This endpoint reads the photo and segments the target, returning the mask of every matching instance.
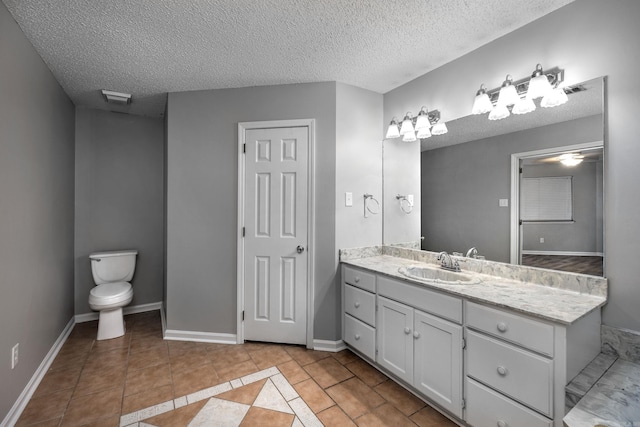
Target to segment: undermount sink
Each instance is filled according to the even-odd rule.
[[[481,279],[472,275],[460,272],[450,271],[435,267],[417,266],[411,266],[409,267],[400,267],[398,271],[402,274],[410,278],[426,282],[454,285],[471,285],[480,283]]]

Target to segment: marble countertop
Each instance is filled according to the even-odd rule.
[[[640,425],[640,364],[622,359],[618,359],[577,404],[563,419],[565,427],[593,426],[622,427],[630,427]]]
[[[472,301],[486,303],[494,306],[506,308],[539,318],[562,324],[571,324],[606,303],[606,297],[582,293],[536,284],[502,278],[468,271],[461,265],[462,271],[481,278],[482,282],[478,284],[456,285],[440,283],[428,283],[410,278],[399,272],[399,268],[418,265],[425,265],[425,263],[410,259],[386,255],[375,255],[359,258],[342,260],[343,263],[377,272],[401,280],[462,297]],[[427,263],[426,265],[433,267],[437,265]]]

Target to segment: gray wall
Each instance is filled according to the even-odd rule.
[[[22,33],[4,5],[0,2],[0,132],[0,287],[2,294],[0,306],[0,424],[73,315],[74,127],[74,107],[46,66]],[[10,349],[16,342],[20,344],[19,363],[14,370],[10,369]]]
[[[509,199],[511,174],[510,168],[511,154],[548,148],[602,140],[602,117],[598,115],[547,126],[422,152],[421,159],[422,221],[423,249],[434,251],[463,252],[474,246],[488,259],[503,262],[510,262],[510,207],[499,207],[498,199]]]
[[[382,233],[382,147],[380,136],[382,127],[382,95],[371,91],[344,84],[338,83],[336,87],[336,239],[336,249],[344,248],[379,245]],[[379,214],[364,216],[364,193],[373,195],[381,204]],[[345,192],[353,192],[353,207],[345,207]]]
[[[560,66],[566,68],[566,83],[571,84],[607,75],[604,182],[605,206],[605,238],[606,272],[609,282],[609,300],[603,311],[603,323],[613,327],[640,330],[640,312],[636,304],[640,299],[640,288],[636,265],[636,249],[640,243],[640,223],[637,219],[640,201],[640,173],[636,164],[640,154],[640,145],[637,141],[640,130],[640,122],[637,118],[640,113],[640,86],[629,83],[636,80],[640,61],[629,46],[640,39],[640,28],[637,24],[637,18],[640,14],[640,2],[636,0],[618,0],[614,4],[597,0],[577,0],[556,11],[386,94],[384,104],[386,123],[391,117],[423,105],[427,96],[427,102],[443,111],[445,121],[468,115],[474,94],[483,81],[489,87],[497,86],[507,73],[520,77],[529,75],[535,64],[540,63],[547,67]]]
[[[303,84],[175,93],[169,93],[167,120],[167,263],[166,284],[167,328],[175,330],[226,333],[236,334],[236,280],[238,164],[237,151],[237,122],[308,118],[316,118],[316,206],[315,339],[335,339],[339,326],[336,277],[335,239],[336,119],[336,83],[313,83]]]
[[[598,199],[602,197],[602,193],[597,192],[598,188],[597,179],[603,177],[598,172],[598,165],[602,162],[586,161],[572,167],[566,167],[560,163],[528,165],[523,167],[523,178],[549,177],[572,176],[573,222],[561,223],[524,223],[523,228],[522,251],[563,252],[569,252],[588,253],[594,255],[603,252],[602,237],[598,237],[597,233],[602,231],[602,216],[598,214]],[[544,238],[544,243],[540,243],[540,238]]]
[[[163,301],[164,225],[164,127],[162,119],[150,118],[82,108],[78,108],[76,113],[75,236],[75,314],[92,313],[88,303],[89,292],[94,285],[88,255],[93,252],[108,250],[135,249],[139,251],[133,280],[134,296],[131,306]]]

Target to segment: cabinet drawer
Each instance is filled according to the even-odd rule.
[[[364,289],[371,292],[376,292],[376,274],[368,272],[351,267],[347,266],[344,266],[343,273],[343,281],[348,284]]]
[[[359,289],[350,285],[345,285],[344,290],[344,308],[345,312],[362,321],[370,325],[375,327],[375,294]]]
[[[356,319],[345,313],[344,318],[344,334],[343,338],[344,342],[350,345],[372,360],[375,360],[375,329]]]
[[[391,299],[401,302],[418,309],[453,321],[459,324],[462,324],[462,299],[429,290],[419,285],[415,285],[381,276],[378,279],[378,293]]]
[[[554,330],[552,325],[537,321],[500,310],[494,309],[470,302],[466,302],[466,321],[468,326],[486,333],[517,344],[535,351],[551,356],[553,355],[554,339]]]
[[[466,407],[467,413],[467,421],[471,426],[478,427],[492,426],[509,427],[527,426],[528,427],[552,427],[552,421],[484,386],[471,379],[467,379],[466,387],[467,393]]]
[[[553,382],[553,361],[546,358],[492,338],[467,330],[467,375],[550,417],[553,417],[552,392]]]

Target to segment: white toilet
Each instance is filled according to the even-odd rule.
[[[123,336],[125,332],[122,308],[131,302],[133,297],[133,290],[130,282],[133,276],[135,269],[137,250],[97,252],[89,255],[93,279],[97,286],[90,291],[89,304],[91,309],[100,312],[97,336],[97,340],[104,340]]]

